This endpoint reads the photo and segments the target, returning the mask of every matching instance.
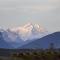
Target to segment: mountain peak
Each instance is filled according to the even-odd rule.
[[[40,38],[42,36],[46,35],[46,30],[40,25],[39,24],[33,24],[31,22],[26,24],[27,24],[19,27],[16,27],[16,28],[10,28],[6,30],[7,31],[7,34],[9,32],[9,37],[16,36],[17,33],[21,37],[22,40],[27,40],[32,38]],[[3,30],[2,30],[3,31]],[[12,35],[11,35],[12,34]],[[11,35],[11,36],[10,35]]]
[[[23,26],[24,28],[29,27],[34,25],[30,22]]]
[[[22,33],[30,32],[34,29],[39,32],[45,32],[45,29],[41,26],[38,24],[27,23],[26,25],[19,27],[9,29],[12,31],[24,32]]]
[[[3,39],[4,37],[4,41],[5,41],[10,44],[11,43],[13,47],[15,47],[23,45],[32,41],[35,39],[41,38],[47,35],[49,33],[47,32],[46,31],[46,30],[38,24],[27,23],[26,25],[20,26],[15,28],[13,27],[14,28],[9,28],[5,30],[1,28],[0,31],[2,34]],[[1,39],[1,38],[0,37],[0,39]]]

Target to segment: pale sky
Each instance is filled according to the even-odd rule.
[[[37,23],[35,24],[39,24],[46,28],[48,31],[60,31],[60,0],[0,0],[0,27],[6,28],[13,27],[17,27],[21,25],[23,25],[29,22],[32,22],[33,24]]]

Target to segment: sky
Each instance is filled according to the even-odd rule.
[[[60,0],[0,0],[0,27],[5,28],[17,27],[28,23],[31,22],[34,24],[37,23],[35,24],[39,24],[46,28],[47,30],[52,32],[56,31],[60,31]]]

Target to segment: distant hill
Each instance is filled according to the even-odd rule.
[[[21,48],[25,48],[29,49],[34,48],[32,49],[43,48],[49,48],[49,46],[52,42],[53,43],[55,48],[60,48],[60,32],[56,32],[51,34],[50,34],[42,38],[34,40],[31,42],[20,47]]]

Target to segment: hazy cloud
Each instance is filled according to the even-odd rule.
[[[27,22],[32,21],[34,23],[36,23],[41,24],[49,30],[51,31],[55,31],[59,30],[60,32],[60,0],[0,0],[0,25],[6,28],[6,27],[17,26],[21,25]]]

